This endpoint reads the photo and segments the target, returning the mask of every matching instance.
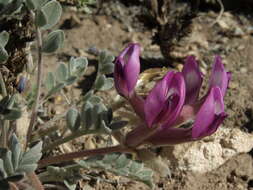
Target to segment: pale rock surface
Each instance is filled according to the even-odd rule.
[[[162,156],[167,157],[171,165],[181,170],[191,171],[195,172],[204,173],[213,170],[217,168],[223,164],[232,157],[238,154],[242,153],[246,153],[250,151],[253,147],[253,135],[245,132],[237,128],[232,129],[223,127],[220,127],[216,133],[209,137],[204,138],[203,140],[190,143],[181,144],[164,148],[163,149]]]

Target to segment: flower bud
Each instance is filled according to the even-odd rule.
[[[115,62],[114,79],[115,83],[115,87],[117,91],[120,95],[125,97],[128,98],[134,93],[134,89],[136,85],[140,71],[140,57],[139,59],[140,53],[140,48],[139,44],[133,43],[132,43],[128,45],[128,47],[123,50],[117,58]]]

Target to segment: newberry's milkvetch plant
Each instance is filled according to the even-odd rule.
[[[187,56],[182,72],[170,71],[159,81],[156,84],[146,97],[139,96],[135,91],[140,71],[140,46],[136,43],[131,43],[125,48],[115,60],[114,75],[115,88],[120,95],[129,102],[136,114],[140,118],[141,122],[136,123],[137,126],[129,132],[125,136],[117,130],[112,122],[112,115],[104,108],[99,108],[98,104],[94,107],[88,102],[85,103],[80,115],[77,110],[72,109],[68,112],[67,117],[68,125],[73,134],[50,145],[46,150],[49,150],[75,137],[87,134],[101,132],[103,131],[114,136],[118,140],[119,145],[64,154],[43,159],[39,163],[39,167],[41,167],[86,156],[105,155],[105,157],[97,157],[84,160],[67,168],[83,168],[87,169],[96,168],[102,169],[137,180],[141,181],[152,187],[152,171],[148,169],[138,162],[132,160],[122,154],[114,154],[117,153],[132,153],[138,156],[145,161],[148,159],[154,159],[149,151],[140,147],[140,145],[146,144],[158,146],[175,144],[199,140],[214,133],[227,115],[224,110],[224,98],[230,78],[230,73],[226,72],[219,56],[216,56],[209,81],[207,93],[200,98],[199,95],[204,76],[201,72],[197,62],[193,56]],[[46,180],[53,177],[57,172],[60,173],[60,168],[52,168],[46,172],[40,175],[41,179]],[[89,114],[93,112],[97,114],[96,118],[100,118],[107,115],[107,117],[96,123]],[[70,169],[65,168],[64,179],[70,174]],[[95,124],[99,130],[88,127]],[[142,156],[144,152],[147,155],[144,160]],[[156,169],[152,164],[146,166]],[[99,112],[93,110],[95,110],[102,110]]]
[[[135,90],[140,75],[140,45],[136,43],[130,43],[114,61],[114,57],[102,51],[98,52],[99,57],[97,73],[91,89],[77,101],[68,98],[63,91],[64,87],[74,84],[84,73],[89,62],[85,57],[71,58],[67,64],[63,63],[59,64],[55,72],[48,72],[43,80],[43,53],[53,53],[63,45],[64,33],[60,30],[52,30],[53,26],[59,21],[62,9],[58,1],[54,0],[0,0],[0,19],[20,14],[20,11],[28,11],[32,19],[33,29],[36,35],[37,55],[37,65],[36,82],[33,89],[28,94],[25,105],[30,115],[29,127],[27,131],[25,144],[20,143],[20,139],[12,132],[10,120],[14,123],[21,115],[20,105],[15,95],[9,94],[5,87],[4,78],[0,71],[0,89],[2,97],[0,101],[0,187],[12,187],[19,188],[19,185],[28,185],[27,178],[34,188],[42,190],[47,182],[59,182],[70,189],[75,189],[77,180],[82,179],[84,175],[80,168],[89,169],[101,169],[140,181],[152,187],[152,171],[140,162],[132,159],[129,153],[140,156],[140,152],[147,149],[142,149],[139,145],[148,144],[157,146],[174,144],[198,140],[214,133],[227,115],[224,110],[224,98],[230,78],[230,73],[226,72],[219,56],[216,56],[209,82],[208,90],[204,96],[199,97],[204,75],[200,71],[198,64],[193,56],[187,57],[182,72],[170,71],[156,84],[146,97],[139,96]],[[113,117],[113,112],[119,108],[118,104],[105,106],[96,92],[109,90],[113,85],[113,79],[107,76],[114,71],[114,85],[119,95],[129,102],[141,122],[136,123],[135,128],[124,136],[120,129],[126,126],[126,121],[119,120]],[[46,158],[44,153],[48,153],[55,148],[78,137],[91,134],[104,134],[113,136],[119,141],[118,145],[113,146],[67,153]],[[55,116],[49,120],[45,119],[40,115],[44,108],[44,103],[57,93],[61,93],[70,108],[63,113]],[[11,54],[5,49],[10,37],[8,31],[0,31],[0,62],[4,64]],[[61,133],[57,125],[53,125],[57,121],[66,118],[66,131],[57,137],[54,135]],[[17,86],[17,92],[22,93],[26,87],[28,79],[22,75]],[[55,164],[68,161],[88,156],[89,158],[62,167]],[[45,138],[54,140],[42,144],[41,140],[45,140]],[[43,86],[44,95],[40,92]],[[36,171],[37,166],[42,169]],[[38,122],[39,118],[42,123]]]

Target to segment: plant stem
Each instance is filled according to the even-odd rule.
[[[35,173],[36,172],[31,172],[26,174],[27,176],[30,180],[33,187],[37,190],[44,190],[44,188],[41,182],[38,177]]]
[[[2,127],[0,144],[1,147],[6,148],[7,146],[7,138],[8,134],[7,136],[9,125],[9,121],[5,120],[4,120],[1,118],[2,121],[1,122]],[[0,86],[3,98],[4,97],[6,97],[8,95],[7,92],[5,83],[3,77],[2,73],[0,71]]]
[[[142,124],[131,131],[127,134],[125,144],[129,147],[136,147],[140,145],[145,142],[146,138],[147,139],[159,130],[160,126],[154,126],[151,128],[147,127],[145,123]]]
[[[0,73],[0,84],[1,92],[3,97],[7,96],[7,92],[4,80],[1,71]]]
[[[33,130],[33,128],[37,119],[38,108],[39,106],[39,101],[41,92],[42,74],[42,68],[43,70],[42,63],[42,37],[41,32],[38,26],[36,26],[36,30],[37,48],[37,52],[38,58],[37,65],[38,69],[37,76],[37,85],[35,102],[33,107],[31,119],[29,125],[27,135],[26,146],[27,148],[28,143],[30,140],[31,135]],[[35,18],[34,19],[35,15],[34,14],[31,10],[31,14],[33,17],[33,21]]]
[[[79,151],[80,152],[74,152],[56,156],[51,157],[43,159],[38,162],[39,166],[38,166],[39,168],[44,167],[48,165],[54,164],[62,162],[71,161],[71,160],[83,157],[89,156],[102,155],[117,152],[131,153],[135,153],[136,152],[132,149],[118,145],[119,146],[108,147],[95,149]]]
[[[53,118],[43,124],[40,125],[38,130],[37,130],[31,135],[31,139],[29,139],[33,142],[49,134],[50,133],[54,132],[59,129],[59,126],[58,125],[50,126],[56,123],[55,122],[61,119],[66,116],[67,111],[66,113],[65,111],[65,113],[54,116]]]
[[[63,138],[56,141],[51,144],[50,144],[44,148],[43,148],[42,152],[45,152],[51,150],[56,147],[67,142],[79,137],[84,136],[82,135],[92,134],[96,132],[92,130],[89,131],[78,131],[71,134]]]

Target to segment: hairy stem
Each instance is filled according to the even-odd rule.
[[[43,70],[42,61],[42,37],[41,32],[38,26],[36,26],[36,31],[37,49],[37,54],[38,58],[37,65],[38,69],[37,74],[37,85],[35,102],[33,106],[32,114],[28,129],[27,135],[26,146],[27,147],[29,141],[33,130],[33,128],[36,122],[37,118],[38,109],[39,105],[39,101],[41,92],[42,74],[42,68]],[[31,13],[33,17],[33,21],[35,16],[33,12],[31,12]]]
[[[0,119],[2,120],[1,123],[2,127],[0,128],[2,129],[1,134],[0,146],[4,148],[8,147],[7,146],[7,138],[8,134],[7,136],[9,125],[9,121]],[[0,73],[0,85],[2,96],[5,97],[8,95],[7,92],[5,83],[1,72]]]
[[[67,142],[79,137],[84,136],[82,135],[93,134],[96,132],[92,130],[89,131],[78,131],[69,135],[54,142],[50,144],[44,148],[43,148],[42,152],[45,152],[51,150],[56,147]]]
[[[62,162],[71,161],[71,160],[83,157],[89,156],[102,155],[117,152],[131,153],[135,153],[136,152],[132,149],[125,147],[123,147],[120,145],[117,146],[109,147],[95,149],[79,151],[80,152],[74,152],[56,156],[51,157],[43,159],[38,162],[40,168],[45,166]]]
[[[7,96],[7,92],[4,80],[1,71],[0,73],[0,84],[1,92],[3,97]]]
[[[145,124],[141,124],[141,125],[137,127],[127,134],[125,144],[129,147],[136,147],[140,145],[145,142],[146,138],[147,139],[155,133],[156,133],[160,126],[154,126],[151,128],[147,127]]]
[[[57,125],[52,125],[54,124],[59,120],[66,116],[66,113],[68,112],[63,113],[55,116],[53,116],[55,117],[51,119],[43,124],[40,125],[38,130],[36,130],[33,134],[32,132],[31,139],[29,139],[33,142],[49,134],[58,130],[59,128],[59,126]]]
[[[41,182],[38,177],[35,173],[36,172],[31,172],[26,174],[28,178],[29,178],[31,183],[34,188],[34,189],[39,190],[44,190],[44,188]]]

